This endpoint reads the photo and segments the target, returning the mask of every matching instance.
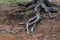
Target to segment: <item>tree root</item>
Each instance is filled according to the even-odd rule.
[[[21,12],[23,12],[29,10],[33,9],[35,12],[36,16],[35,16],[31,18],[25,23],[22,23],[26,25],[25,29],[27,30],[27,34],[29,34],[29,29],[31,25],[33,25],[31,30],[33,33],[34,27],[35,29],[35,24],[40,20],[41,22],[41,12],[40,14],[39,9],[43,9],[44,11],[50,19],[54,18],[52,15],[53,12],[56,12],[59,16],[60,13],[58,9],[56,8],[52,8],[55,6],[60,7],[60,4],[48,1],[49,0],[34,0],[30,2],[27,3],[29,4],[25,3],[24,5],[24,3],[17,5],[19,6],[23,6],[28,8],[25,10],[26,9],[22,10],[18,10]]]
[[[18,23],[22,25],[25,25],[25,27],[22,28],[19,28],[18,30],[15,30],[15,31],[11,29],[4,29],[4,28],[0,28],[0,30],[2,30],[3,32],[0,32],[0,34],[11,33],[11,34],[16,34],[22,31],[25,31],[26,30],[27,31],[27,35],[30,35],[30,28],[31,28],[31,31],[33,34],[36,35],[34,34],[34,30],[37,23],[40,21],[41,22],[42,18],[41,10],[43,10],[43,12],[45,12],[45,14],[48,16],[48,18],[50,18],[50,19],[54,19],[56,16],[52,16],[52,13],[56,12],[58,14],[57,16],[60,15],[60,11],[56,8],[54,6],[59,7],[60,8],[60,4],[54,2],[51,2],[47,0],[32,0],[31,2],[27,2],[27,3],[20,3],[20,4],[18,4],[18,6],[23,6],[26,7],[26,9],[20,9],[19,11],[16,11],[16,12],[19,12],[23,14],[25,12],[29,10],[32,10],[33,9],[34,12],[33,14],[35,15],[26,22]],[[37,39],[36,40],[38,40],[38,38],[36,37]],[[39,10],[39,9],[41,9]],[[23,13],[22,12],[23,12]],[[25,15],[25,14],[24,14]]]

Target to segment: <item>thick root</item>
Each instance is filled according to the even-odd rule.
[[[42,7],[49,17],[49,18],[53,18],[50,11],[49,11],[47,6],[43,3],[41,3],[41,5]]]

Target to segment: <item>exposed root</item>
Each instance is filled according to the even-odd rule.
[[[36,25],[34,24],[32,28],[31,27],[31,31],[34,35],[34,30]]]
[[[4,31],[5,29],[1,27],[0,26],[0,30],[3,30]],[[0,32],[0,34],[5,34],[6,32]]]
[[[25,15],[24,12],[26,12],[27,10],[32,10],[32,8],[35,13],[32,13],[36,15],[29,19],[27,22],[18,23],[22,25],[25,25],[25,27],[21,29],[16,30],[15,32],[14,30],[8,30],[3,28],[0,28],[0,30],[3,30],[5,34],[6,31],[7,33],[12,33],[12,34],[15,34],[22,31],[22,30],[26,30],[27,31],[27,34],[30,34],[30,32],[29,32],[30,30],[29,29],[31,28],[31,32],[34,33],[34,29],[36,24],[38,23],[38,21],[41,21],[42,20],[42,17],[41,16],[43,15],[40,13],[41,10],[43,10],[48,17],[48,18],[52,19],[51,18],[55,18],[56,16],[53,17],[52,14],[53,12],[55,12],[58,14],[57,16],[60,15],[60,11],[57,8],[54,8],[55,5],[55,6],[60,8],[60,4],[54,2],[51,2],[47,0],[32,0],[31,2],[22,3],[18,4],[18,6],[24,6],[26,9],[21,9],[15,12],[19,12],[22,13],[22,15]],[[3,34],[3,32],[0,33]],[[40,9],[40,10],[39,9]],[[22,12],[23,12],[23,13]]]
[[[40,20],[41,22],[41,12],[40,14],[39,9],[43,9],[45,13],[46,13],[49,18],[54,18],[51,13],[56,12],[59,16],[60,13],[58,9],[56,8],[52,8],[55,6],[60,7],[60,4],[53,2],[48,1],[50,0],[33,0],[30,2],[19,4],[19,6],[23,6],[27,7],[27,9],[21,10],[18,11],[22,12],[33,9],[35,12],[36,16],[35,16],[31,18],[25,23],[22,23],[26,25],[26,28],[25,29],[27,30],[27,34],[29,34],[29,29],[31,25],[33,25],[32,28],[31,32],[32,30],[32,33],[35,27],[35,24]]]
[[[49,17],[50,18],[52,18],[51,12],[49,11],[47,6],[43,3],[41,3],[41,5],[42,7]]]
[[[51,2],[50,1],[51,5],[55,6],[60,7],[60,3],[55,2]]]

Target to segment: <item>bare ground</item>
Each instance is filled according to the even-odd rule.
[[[34,30],[35,31],[35,35],[34,35],[31,33],[31,35],[30,36],[26,34],[26,31],[23,31],[17,34],[10,34],[10,33],[3,34],[4,35],[0,34],[0,40],[36,40],[36,36],[39,40],[60,40],[60,16],[57,16],[55,19],[51,20],[51,19],[44,19],[44,20],[43,19],[41,23],[38,23],[38,25],[37,24],[35,30]],[[14,17],[14,20],[13,20],[13,18],[12,18],[12,22],[6,16],[0,15],[0,26],[5,28],[10,29],[12,28],[13,30],[16,30],[17,28],[23,27],[23,25],[19,25],[19,23],[20,21],[19,21],[20,19],[17,21],[15,16],[13,16]],[[16,5],[14,5],[10,7],[4,7],[4,6],[0,6],[0,14],[2,13],[4,14],[4,13],[7,13],[8,12],[8,13],[11,13],[12,10],[11,9],[13,9],[14,10],[13,7],[15,8],[16,7]],[[58,0],[58,3],[60,0]],[[25,21],[25,20],[22,20]],[[14,20],[15,20],[15,21]],[[9,21],[10,21],[10,22]],[[13,28],[14,27],[14,28]]]

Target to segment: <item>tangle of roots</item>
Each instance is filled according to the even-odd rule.
[[[37,24],[37,22],[42,20],[42,16],[40,12],[42,9],[46,14],[48,16],[48,18],[53,19],[54,17],[52,15],[53,12],[56,12],[59,15],[60,13],[59,10],[56,8],[55,7],[59,7],[60,8],[60,4],[56,3],[56,2],[50,2],[49,0],[32,0],[31,2],[22,3],[18,4],[18,6],[24,6],[24,7],[27,7],[27,9],[26,10],[19,10],[19,12],[24,12],[25,11],[33,9],[35,13],[35,16],[29,19],[26,23],[21,23],[21,24],[25,24],[27,26],[23,30],[27,30],[27,34],[29,34],[29,29],[32,26],[32,28],[31,31],[34,33],[35,24]],[[39,11],[40,8],[40,11]],[[54,6],[56,6],[54,7]]]

